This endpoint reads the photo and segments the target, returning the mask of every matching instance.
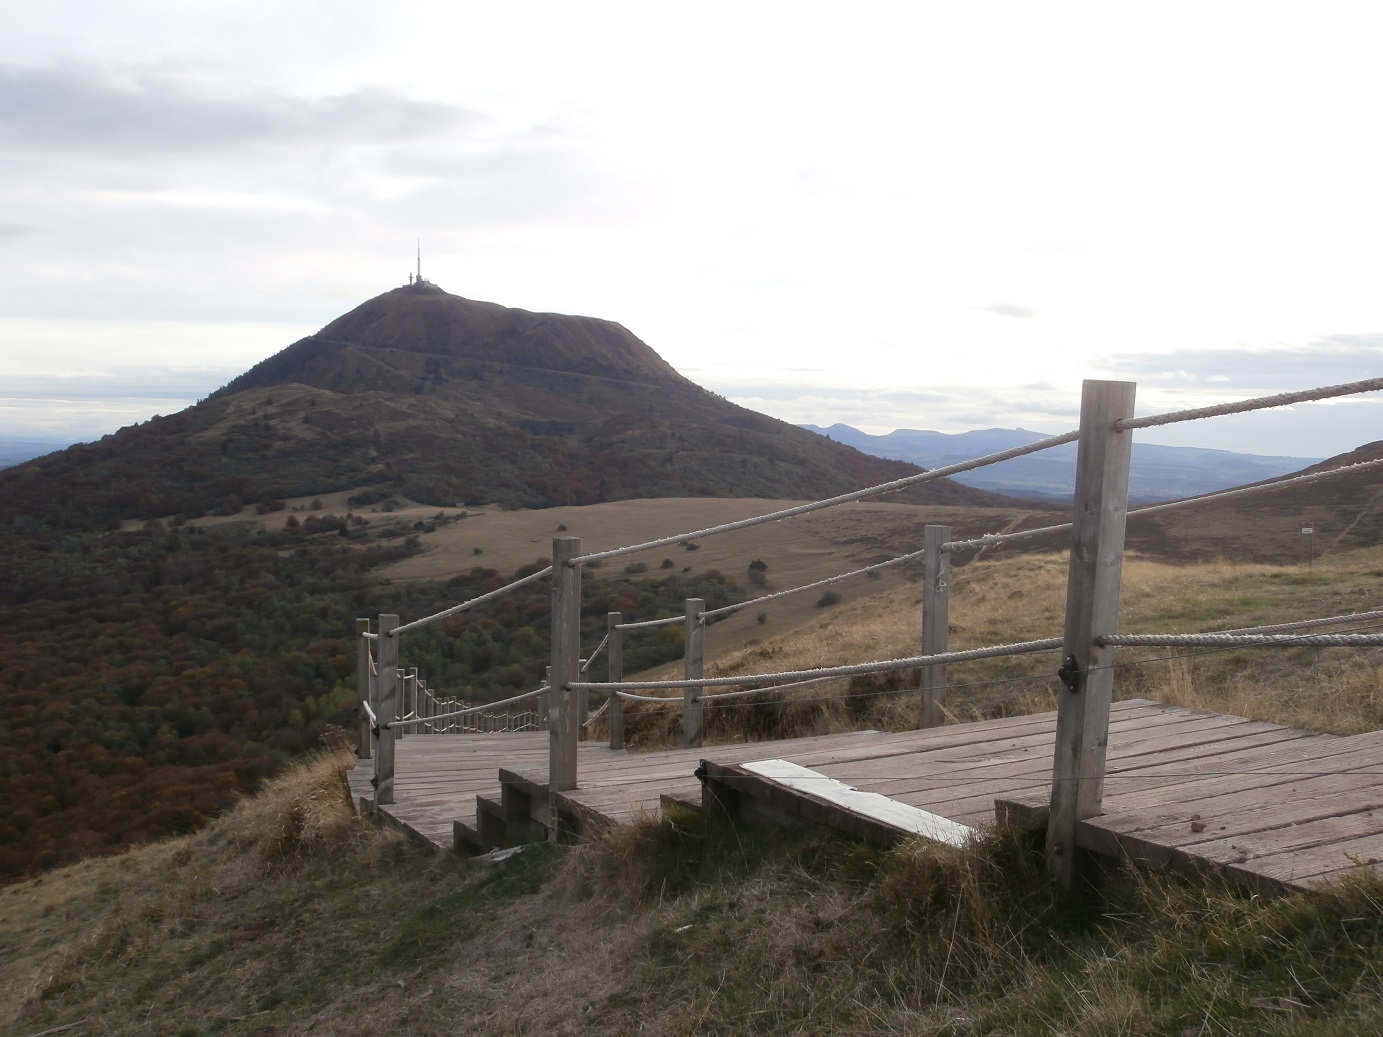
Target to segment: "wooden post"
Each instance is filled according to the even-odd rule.
[[[549,793],[554,793],[577,788],[577,770],[578,714],[575,697],[568,684],[578,679],[580,619],[580,567],[568,564],[568,560],[580,554],[580,537],[554,537],[552,553],[551,663],[549,681]],[[557,837],[556,811],[551,810],[550,836]]]
[[[686,599],[685,628],[684,679],[691,680],[702,678],[704,674],[704,651],[705,627],[702,615],[704,611],[704,599]],[[703,743],[704,709],[701,697],[702,690],[701,686],[691,686],[684,689],[683,736],[682,748],[700,747]]]
[[[924,527],[924,571],[922,635],[922,655],[944,654],[948,648],[950,562],[950,553],[942,550],[942,545],[951,540],[950,526],[928,525]],[[942,709],[946,701],[947,665],[943,663],[921,666],[919,727],[926,728],[938,726],[942,723]]]
[[[621,612],[609,612],[607,616],[607,629],[609,640],[607,647],[608,674],[607,681],[612,684],[622,681],[623,672],[622,653],[622,639],[623,631],[618,628],[623,619]],[[611,749],[623,749],[623,701],[613,688],[609,690],[609,745]]]
[[[1052,796],[1046,843],[1048,871],[1069,889],[1076,869],[1075,831],[1079,821],[1096,815],[1101,811],[1115,651],[1095,644],[1096,637],[1117,632],[1132,434],[1115,430],[1113,423],[1133,416],[1135,383],[1086,380],[1083,386],[1062,668],[1054,758]]]
[[[380,732],[375,750],[375,790],[374,803],[376,814],[381,805],[393,804],[394,800],[395,729],[384,726],[398,718],[398,668],[399,638],[393,632],[399,625],[399,617],[395,615],[380,615],[378,620],[377,663],[377,716],[380,722]]]
[[[357,699],[359,703],[370,702],[370,664],[371,660],[369,642],[363,635],[369,632],[370,621],[366,618],[358,618],[355,625],[356,639],[356,678]],[[357,709],[360,716],[360,730],[357,751],[357,759],[371,759],[373,754],[373,734],[368,715],[362,707],[358,705]]]

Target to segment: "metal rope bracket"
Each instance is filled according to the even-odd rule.
[[[1061,667],[1057,670],[1057,675],[1067,690],[1074,693],[1078,690],[1078,685],[1081,673],[1076,657],[1072,654],[1068,654],[1063,660]]]

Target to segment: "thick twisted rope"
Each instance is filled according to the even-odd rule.
[[[684,621],[685,615],[679,615],[660,619],[617,624],[616,629],[623,631],[627,630],[644,629],[668,625]]]
[[[1347,474],[1357,474],[1383,466],[1383,457],[1370,461],[1360,462],[1327,470],[1254,485],[1225,490],[1190,498],[1140,507],[1129,512],[1129,517],[1182,507],[1222,498],[1227,498],[1274,490],[1328,479]]]
[[[1291,622],[1287,623],[1230,629],[1213,633],[1238,635],[1249,634],[1272,633],[1347,623],[1365,622],[1383,618],[1383,609],[1369,612],[1344,614],[1337,616]]]
[[[1329,479],[1348,474],[1358,474],[1383,466],[1383,457],[1370,461],[1360,462],[1327,470],[1246,486],[1217,491],[1202,495],[1130,509],[1127,514],[1128,518],[1229,498],[1270,491]],[[1071,530],[1072,522],[1033,529],[1000,534],[988,534],[968,540],[947,542],[942,545],[943,552],[964,548],[991,546],[1038,537],[1043,535]]]
[[[684,699],[680,696],[674,697],[641,695],[634,693],[621,691],[613,693],[622,700],[640,702],[663,704],[670,703],[682,703]]]
[[[1015,644],[865,663],[764,674],[693,679],[650,681],[629,681],[614,683],[572,682],[566,686],[574,690],[665,689],[692,687],[726,687],[753,683],[770,684],[781,682],[821,678],[842,677],[915,668],[920,666],[961,662],[989,658],[1059,650],[1064,643],[1060,637]]]
[[[917,484],[940,479],[1075,441],[1079,438],[1079,431],[1067,433],[980,457],[838,496],[769,513],[630,546],[578,556],[566,562],[571,566],[602,560],[699,538],[751,527],[903,489]]]
[[[586,659],[582,661],[579,672],[584,673],[588,671],[590,666],[604,649],[609,641],[609,633],[607,633]]]
[[[1107,647],[1132,647],[1136,646],[1159,647],[1233,646],[1326,646],[1355,647],[1383,646],[1383,634],[1317,634],[1313,635],[1265,634],[1253,635],[1221,633],[1203,633],[1199,634],[1181,634],[1103,635],[1095,639],[1097,644]]]
[[[432,615],[399,626],[389,632],[391,636],[397,636],[403,633],[444,619],[522,587],[550,576],[553,568],[549,566],[541,570],[502,587]]]
[[[1289,405],[1295,403],[1326,399],[1383,389],[1383,377],[1313,389],[1291,392],[1145,417],[1124,419],[1115,422],[1113,427],[1119,431],[1159,426],[1184,421]]]
[[[861,576],[881,568],[899,564],[925,556],[925,550],[919,550],[863,568],[848,572],[796,587],[772,593],[740,603],[721,607],[703,612],[703,619],[728,614],[765,602]]]
[[[611,698],[607,698],[605,702],[593,713],[589,715],[582,725],[584,727],[588,726],[600,717],[608,710]]]

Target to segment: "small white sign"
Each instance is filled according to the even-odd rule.
[[[1304,527],[1300,530],[1302,534],[1314,534],[1314,527]]]

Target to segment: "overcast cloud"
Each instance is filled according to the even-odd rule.
[[[250,0],[211,8],[152,0],[58,0],[0,11],[0,436],[59,428],[85,439],[204,396],[240,371],[406,278],[422,237],[425,275],[455,293],[535,310],[591,314],[622,322],[688,376],[737,401],[794,422],[892,428],[1073,427],[1083,377],[1135,379],[1142,413],[1383,374],[1383,225],[1376,18],[1367,6],[1319,4],[1308,15],[1252,3],[1158,5],[877,3],[853,10],[808,3],[702,4],[694,14],[635,3],[489,5],[406,0],[394,5]],[[1378,398],[1156,431],[1146,438],[1277,454],[1328,455],[1382,437]]]

